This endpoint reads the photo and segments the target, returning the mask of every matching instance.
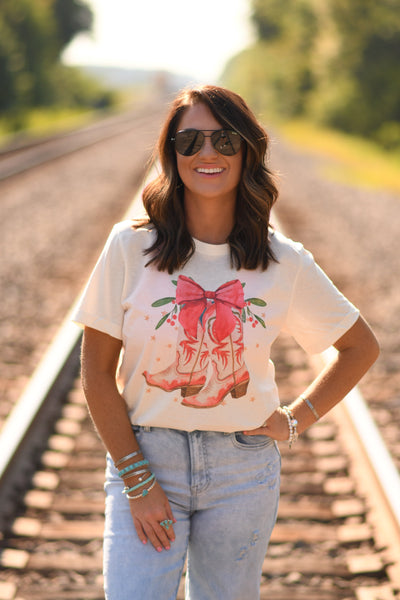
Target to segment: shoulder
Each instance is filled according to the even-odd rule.
[[[279,264],[286,264],[291,263],[295,266],[300,266],[301,263],[308,258],[312,258],[312,256],[304,247],[300,242],[297,242],[287,237],[277,230],[274,229],[270,231],[270,246],[273,253]]]
[[[120,245],[124,248],[144,249],[152,243],[154,239],[154,230],[151,225],[146,225],[136,228],[132,220],[124,220],[114,225],[110,234],[109,239],[110,243],[116,243]]]

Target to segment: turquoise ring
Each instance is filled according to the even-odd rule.
[[[173,524],[173,521],[168,519],[161,521],[159,524],[167,530],[168,530],[171,525]]]

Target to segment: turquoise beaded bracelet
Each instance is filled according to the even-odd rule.
[[[141,466],[144,466],[149,464],[149,462],[147,459],[143,459],[143,460],[137,462],[133,464],[129,465],[120,471],[119,470],[118,476],[121,477],[126,473],[127,473]]]

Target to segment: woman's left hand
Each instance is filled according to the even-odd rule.
[[[246,435],[266,435],[278,441],[284,441],[289,439],[288,421],[285,413],[280,406],[278,407],[261,427],[243,432]]]

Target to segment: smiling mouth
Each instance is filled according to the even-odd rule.
[[[196,172],[200,173],[209,174],[218,174],[223,172],[225,170],[222,168],[195,168]]]

